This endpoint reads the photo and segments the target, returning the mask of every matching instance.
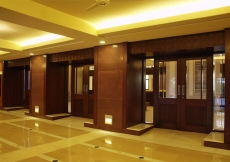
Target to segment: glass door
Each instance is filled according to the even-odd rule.
[[[90,66],[86,65],[84,66],[73,66],[72,69],[72,100],[71,113],[76,116],[82,117],[93,118],[93,93],[93,82],[94,70],[94,66]]]
[[[158,92],[155,92],[155,103],[155,125],[159,127],[182,130],[198,132],[207,132],[211,130],[212,112],[212,57],[206,57],[204,58],[183,58],[172,60],[156,60],[154,64],[158,67],[155,71],[158,77],[155,81],[155,85],[154,87],[158,89]]]
[[[180,87],[180,83],[178,79],[178,60],[156,60],[155,63],[156,70],[155,71],[156,76],[154,88],[157,90],[154,92],[154,96],[155,100],[154,103],[155,112],[154,119],[154,124],[158,127],[168,128],[173,129],[178,129],[179,127],[179,123],[180,121],[178,120],[180,115],[180,99],[177,98],[177,85],[179,89]]]

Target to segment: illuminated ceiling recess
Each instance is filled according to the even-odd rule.
[[[86,0],[59,0],[54,3],[50,0],[25,0],[21,1],[5,0],[0,0],[0,11],[1,15],[0,20],[0,61],[28,57],[29,52],[38,55],[46,53],[54,53],[95,47],[102,40],[108,44],[115,45],[122,42],[133,42],[135,41],[177,36],[223,30],[230,27],[230,0],[166,0],[162,1],[148,0]]]

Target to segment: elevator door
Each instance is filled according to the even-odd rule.
[[[158,127],[189,131],[200,132],[206,132],[210,131],[211,127],[212,93],[212,59],[207,57],[203,58],[195,58],[189,59],[185,58],[170,60],[156,60],[155,65],[158,67],[155,72],[158,77],[155,84],[158,90],[155,94],[156,98],[155,111],[155,125]]]
[[[94,74],[94,66],[86,65],[82,66],[72,66],[72,111],[72,115],[80,117],[93,118],[93,114],[94,108],[93,110],[94,100],[93,80]]]

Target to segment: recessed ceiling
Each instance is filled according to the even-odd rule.
[[[102,40],[109,44],[159,38],[182,35],[191,34],[221,30],[230,27],[230,1],[224,0],[133,0],[110,0],[109,4],[105,6],[100,6],[88,11],[84,11],[97,1],[93,0],[21,0],[19,1],[11,0],[0,1],[0,50],[8,53],[0,56],[0,60],[7,60],[25,57],[29,57],[29,53],[32,52],[36,55],[47,53],[52,53],[92,47],[99,45]],[[43,37],[42,41],[28,45],[24,43]],[[60,37],[57,39],[51,39],[47,37],[53,34]],[[44,40],[45,34],[47,36]]]

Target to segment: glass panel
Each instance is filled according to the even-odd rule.
[[[186,63],[186,99],[206,99],[206,91],[207,74],[206,66],[207,68],[207,63],[206,59],[202,59],[204,60],[187,60]]]
[[[77,69],[75,69],[75,73],[76,71],[75,76],[76,77],[77,77],[77,94],[83,94],[83,69],[84,71],[83,67],[77,67]],[[77,75],[76,74],[77,72]]]
[[[89,76],[89,90],[93,90],[93,76]]]
[[[152,93],[153,89],[153,75],[146,75],[146,91],[149,91],[147,92],[151,91]]]
[[[177,75],[177,62],[175,61],[170,61],[168,62],[160,62],[159,65],[159,71],[160,69],[159,75],[160,73],[159,79],[160,79],[159,83],[160,83],[159,87],[159,91],[160,95],[159,96],[163,98],[176,98],[177,91],[177,79],[176,81]]]
[[[225,106],[225,54],[214,54],[213,61],[214,68],[213,73],[213,99],[214,103],[212,104],[214,105],[213,110],[213,129],[216,130],[224,130],[224,124]]]
[[[89,70],[92,71],[94,70],[94,66],[89,66]]]
[[[28,71],[28,90],[30,90],[30,71]]]
[[[145,110],[145,123],[153,123],[154,119],[153,120],[154,116],[154,106],[153,102],[154,98],[153,95],[154,97],[153,90],[153,81],[154,65],[154,59],[147,59],[145,60],[146,68],[146,78],[145,76],[146,82],[146,93]]]
[[[206,99],[206,94],[207,80],[207,63],[206,59],[202,59],[202,99]]]

